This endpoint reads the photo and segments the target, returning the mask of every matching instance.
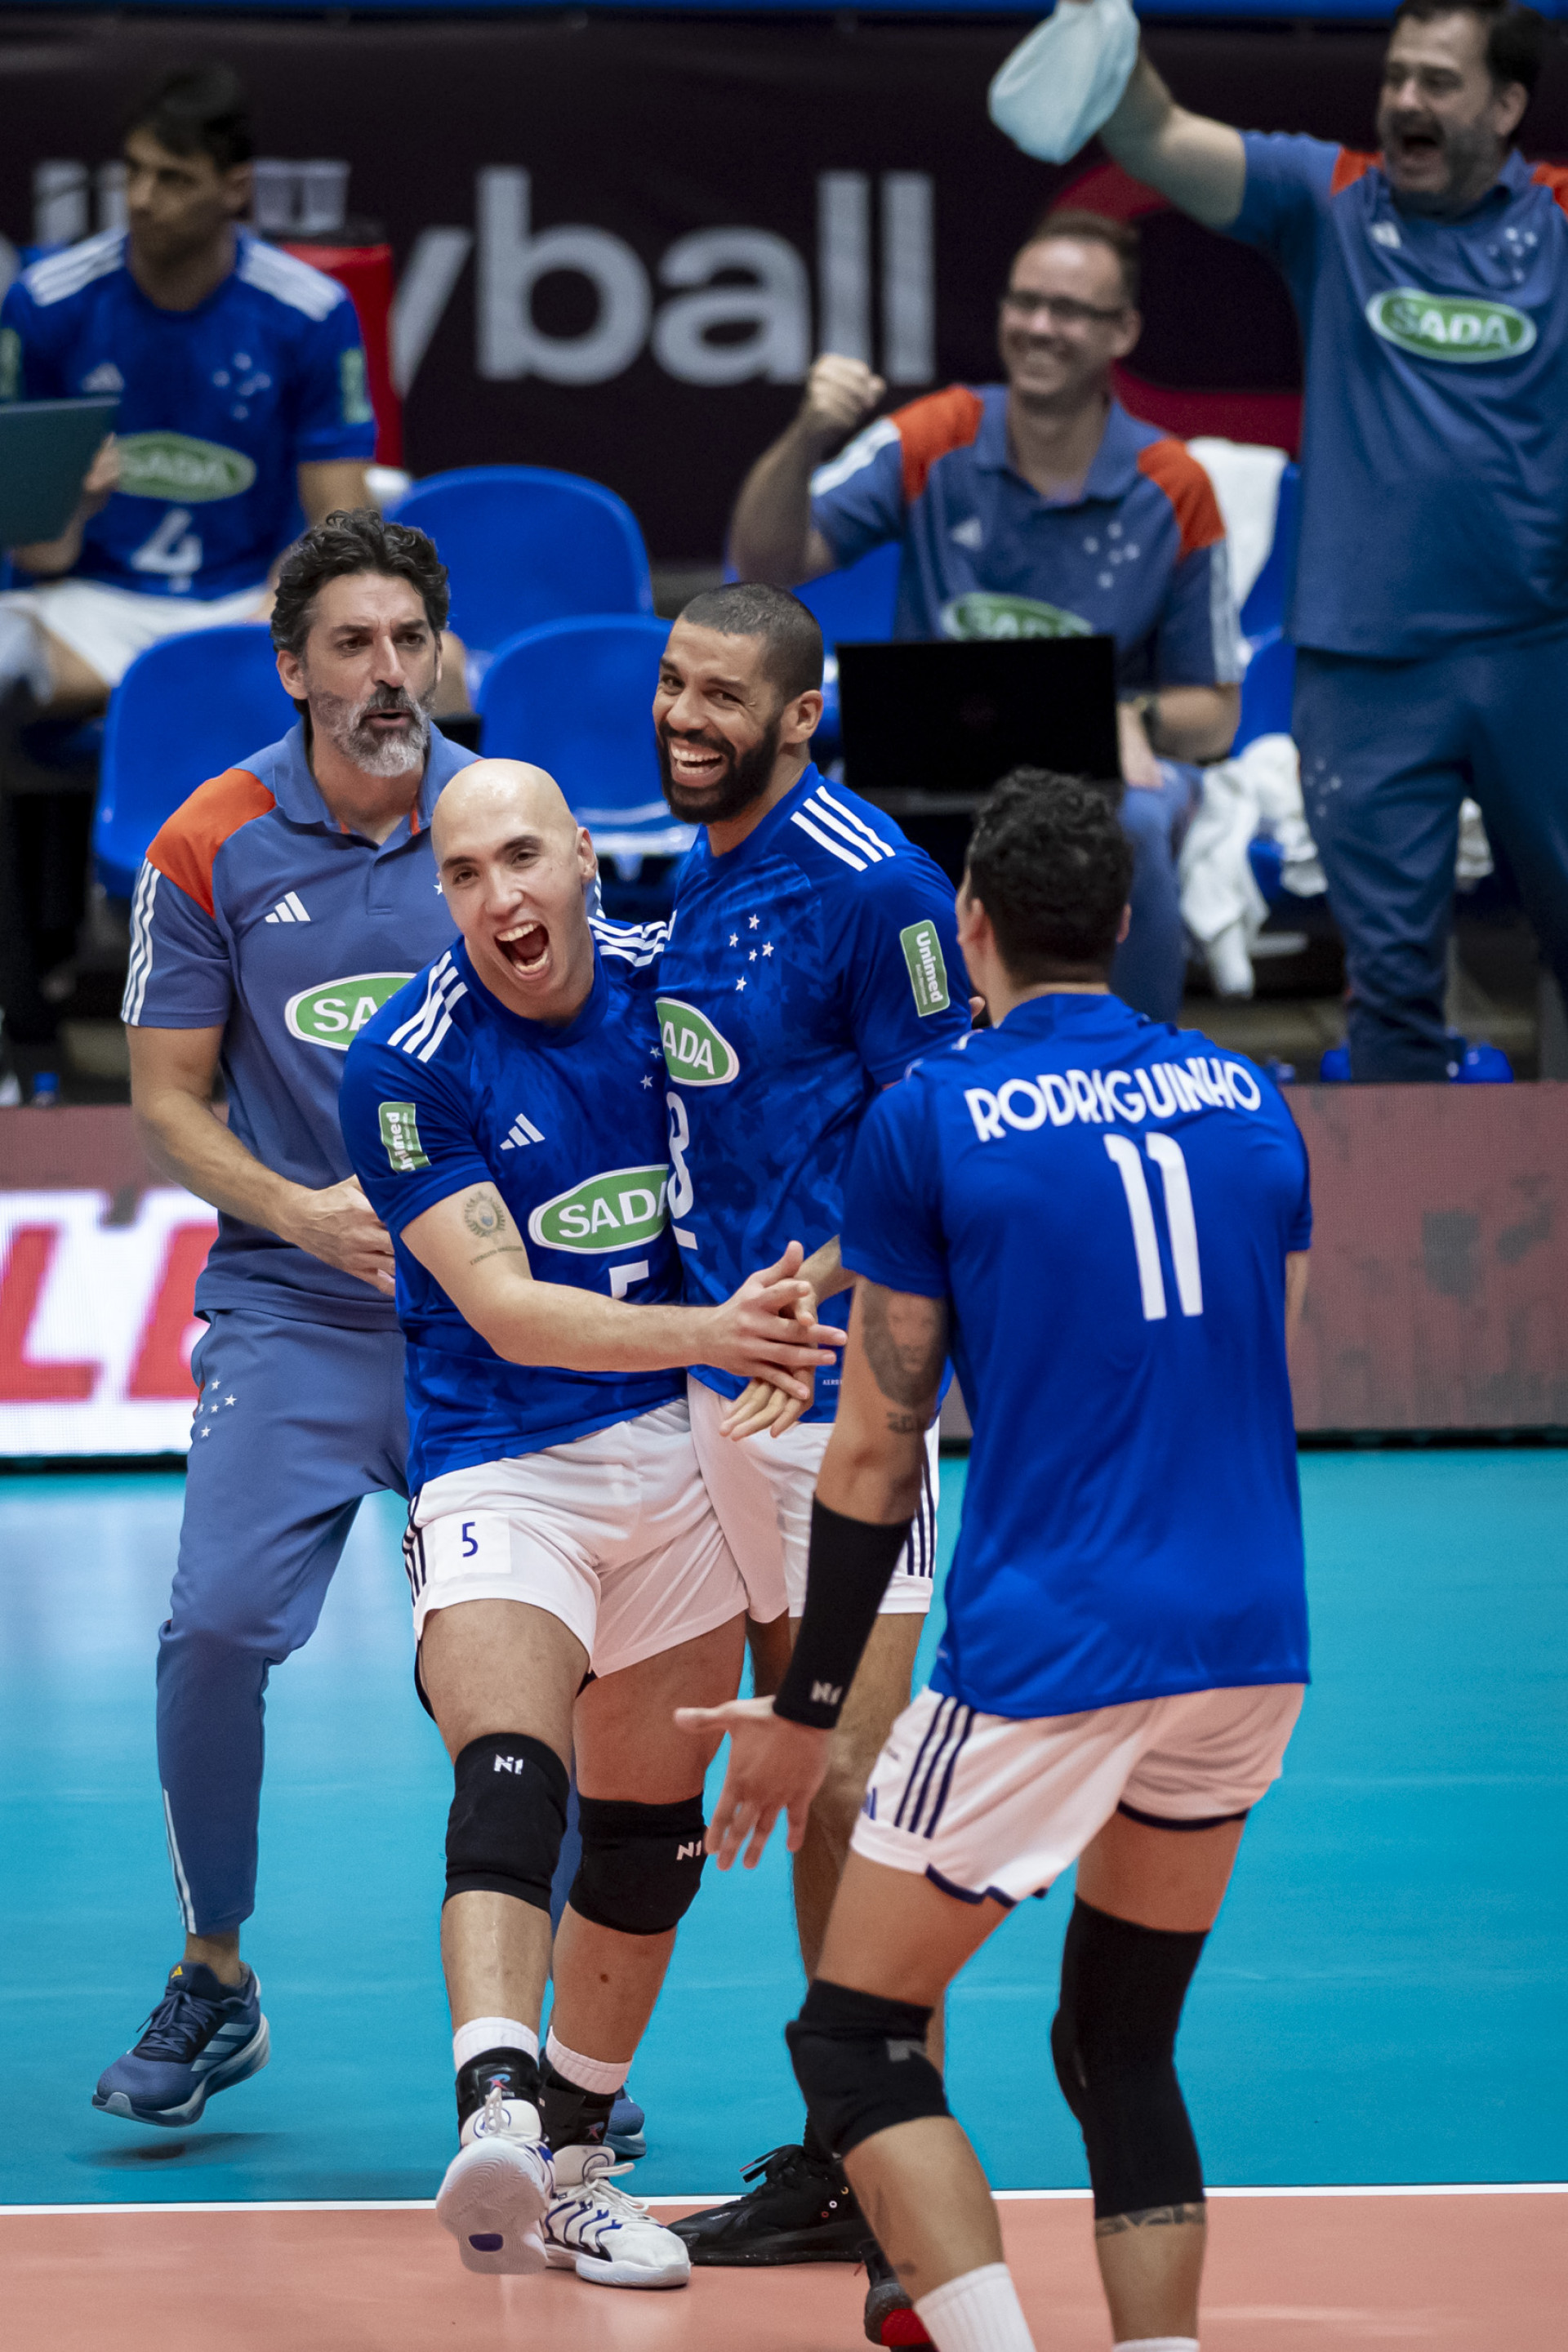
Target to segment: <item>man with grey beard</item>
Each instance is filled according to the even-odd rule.
[[[195,1290],[196,1313],[208,1326],[191,1360],[198,1391],[177,1570],[159,1651],[157,1739],[165,1826],[186,1944],[141,2038],[100,2077],[93,2105],[127,2119],[183,2128],[197,2121],[207,2097],[264,2066],[269,2044],[254,1972],[239,1958],[239,1929],[254,1905],[266,1685],[270,1669],[310,1638],[362,1496],[405,1487],[404,1346],[395,1315],[392,1244],[353,1177],[338,1124],[338,1087],[352,1036],[455,936],[430,850],[430,813],[444,784],[474,757],[430,730],[448,603],[447,573],[428,537],[361,510],[330,514],[284,560],[270,623],[280,677],[301,716],[283,740],[198,788],[153,838],[138,882],[125,1003],[134,1115],[150,1160],[219,1212],[219,1232]],[[212,1104],[221,1071],[228,1117]]]

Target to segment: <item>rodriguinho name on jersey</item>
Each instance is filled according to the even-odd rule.
[[[363,973],[331,981],[295,994],[285,1006],[285,1021],[289,1033],[301,1041],[345,1053],[354,1035],[412,976],[407,972]]]
[[[1530,351],[1537,340],[1536,325],[1528,315],[1504,302],[1472,297],[1434,295],[1409,289],[1387,289],[1371,298],[1364,308],[1368,323],[1382,339],[1412,354],[1451,363],[1476,363],[1513,358]]]
[[[1047,1123],[1137,1123],[1145,1118],[1164,1118],[1210,1107],[1256,1112],[1264,1099],[1256,1076],[1241,1063],[1192,1055],[1184,1065],[1164,1061],[1130,1070],[1072,1070],[1041,1075],[1038,1079],[1011,1078],[994,1091],[979,1087],[966,1089],[963,1097],[980,1142],[1004,1139],[1007,1129],[1029,1132]]]
[[[126,436],[116,443],[121,467],[119,486],[121,493],[188,504],[212,502],[239,495],[250,488],[258,473],[254,461],[241,451],[172,431],[152,431]]]
[[[658,997],[656,1003],[664,1055],[669,1079],[689,1086],[707,1086],[731,1083],[739,1074],[741,1061],[736,1051],[705,1015],[681,1000]]]
[[[668,1165],[624,1168],[592,1177],[535,1208],[529,1218],[528,1237],[539,1246],[584,1254],[602,1254],[654,1240],[667,1223]]]

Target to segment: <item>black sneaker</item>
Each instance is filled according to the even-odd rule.
[[[874,2238],[864,2240],[859,2253],[868,2276],[863,2325],[866,2339],[873,2345],[885,2347],[931,2347],[932,2341],[891,2265]]]
[[[817,2158],[800,2145],[774,2149],[742,2171],[742,2179],[758,2182],[747,2194],[686,2217],[670,2225],[686,2244],[694,2266],[769,2266],[824,2262],[859,2263],[868,2229],[845,2175],[836,2164]]]

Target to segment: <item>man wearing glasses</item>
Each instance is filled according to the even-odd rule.
[[[1181,1003],[1184,955],[1174,856],[1196,790],[1195,762],[1223,756],[1236,730],[1242,659],[1223,524],[1210,480],[1183,443],[1130,416],[1111,394],[1110,368],[1131,352],[1139,337],[1137,232],[1096,214],[1064,210],[1049,213],[1015,258],[1000,307],[999,350],[1006,382],[975,388],[957,383],[868,424],[887,388],[863,362],[826,353],[814,363],[798,415],[748,475],[732,520],[731,557],[742,577],[794,584],[852,562],[893,539],[903,548],[894,634],[909,639],[1108,632],[1117,639],[1124,825],[1135,847],[1131,929],[1111,974],[1116,992],[1152,1018],[1173,1019]]]

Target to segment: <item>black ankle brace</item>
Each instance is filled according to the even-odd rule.
[[[572,2146],[604,2146],[616,2094],[591,2092],[570,2081],[545,2057],[541,2067],[539,2101],[544,2137],[552,2149]]]
[[[467,2063],[457,2072],[456,2093],[459,2132],[468,2116],[483,2106],[491,2090],[499,2087],[504,2098],[541,2105],[540,2063],[531,2055],[516,2048],[497,2047]]]

